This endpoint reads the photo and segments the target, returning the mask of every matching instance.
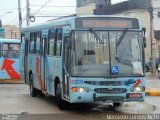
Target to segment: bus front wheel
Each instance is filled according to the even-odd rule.
[[[56,100],[58,107],[62,110],[66,110],[70,108],[70,104],[62,99],[62,94],[61,89],[62,91],[61,87],[60,82],[58,85],[57,83],[56,92]]]
[[[32,97],[36,97],[38,94],[38,92],[36,88],[34,88],[33,81],[33,74],[31,74],[29,75],[29,79],[30,83],[29,81],[30,85],[29,83],[30,87],[30,94]]]

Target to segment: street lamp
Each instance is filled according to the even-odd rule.
[[[9,12],[6,12],[0,16],[0,18],[1,18],[7,14],[10,13],[12,13],[12,11],[7,11]]]

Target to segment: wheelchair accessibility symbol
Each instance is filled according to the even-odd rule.
[[[118,74],[119,72],[119,67],[117,66],[112,66],[112,74]]]

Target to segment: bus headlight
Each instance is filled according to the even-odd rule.
[[[78,92],[82,93],[83,92],[89,92],[91,90],[89,88],[81,87],[79,87],[78,90]]]
[[[78,91],[80,92],[84,92],[86,90],[83,88],[79,88]]]
[[[141,88],[140,90],[140,87],[136,87],[135,90],[136,92],[140,92]]]

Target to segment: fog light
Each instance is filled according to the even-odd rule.
[[[140,87],[136,87],[135,91],[136,89],[136,92],[140,92],[141,88],[140,90]]]

